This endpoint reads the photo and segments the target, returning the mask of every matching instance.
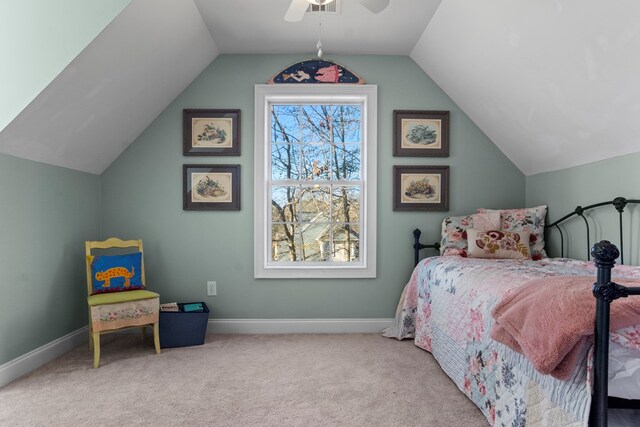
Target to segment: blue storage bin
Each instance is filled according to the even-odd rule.
[[[200,345],[204,344],[209,314],[209,310],[207,306],[204,302],[197,302],[202,304],[204,310],[200,312],[184,312],[182,311],[185,304],[194,304],[192,303],[178,303],[180,311],[176,312],[168,312],[160,311],[159,316],[159,325],[160,347],[165,348],[189,346]]]

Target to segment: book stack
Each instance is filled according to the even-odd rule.
[[[160,304],[160,311],[167,312],[176,312],[180,311],[177,302],[170,302],[172,303],[168,303]]]
[[[184,304],[182,308],[184,313],[185,312],[202,312],[204,311],[204,307],[202,303],[192,303],[188,304]]]

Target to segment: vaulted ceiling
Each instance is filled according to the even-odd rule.
[[[132,0],[117,17],[84,48],[45,89],[0,132],[0,152],[27,159],[97,174],[102,173],[136,138],[193,80],[218,54],[217,48],[207,29],[195,4],[190,0]]]
[[[20,37],[0,37],[0,52],[14,61],[2,82],[3,101],[0,105],[0,153],[98,174],[106,168],[219,53],[314,53],[319,36],[326,54],[374,54],[409,55],[527,176],[639,151],[640,120],[633,120],[640,109],[640,4],[632,0],[605,2],[598,0],[495,0],[487,3],[458,0],[390,0],[390,5],[379,14],[373,14],[356,0],[338,0],[338,14],[306,14],[301,22],[289,23],[282,20],[291,0],[120,0],[98,12],[74,7],[75,17],[83,22],[82,31],[57,30],[68,37],[49,38],[39,23],[52,19],[43,8],[33,7],[32,13],[25,15],[25,9],[0,7],[0,12],[33,36],[20,53]],[[69,13],[52,16],[66,29]],[[30,85],[15,76],[32,76]],[[22,3],[47,4],[45,0],[28,0]],[[80,0],[64,0],[69,7]]]
[[[565,168],[632,153],[640,152],[640,119],[640,2],[629,0],[609,2],[598,0],[494,0],[490,2],[457,0],[444,0],[410,55],[428,74],[526,175]]]

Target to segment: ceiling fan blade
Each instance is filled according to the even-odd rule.
[[[288,22],[298,22],[302,20],[307,9],[309,5],[308,0],[292,0],[286,13],[283,19]]]
[[[360,0],[361,5],[362,5],[366,8],[372,12],[377,14],[378,13],[382,11],[388,6],[389,2],[389,0]]]

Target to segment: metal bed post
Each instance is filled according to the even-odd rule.
[[[587,245],[587,260],[591,260],[590,255],[590,251],[591,247],[590,242],[590,230],[589,223],[584,215],[584,210],[581,206],[577,206],[575,210],[576,215],[580,216],[584,221],[586,227]]]
[[[628,200],[622,197],[617,197],[611,202],[619,214],[619,222],[620,244],[620,254],[621,254],[620,258],[621,264],[624,264],[624,256],[623,233],[623,213],[626,206],[628,202]],[[631,202],[635,202],[632,199]]]
[[[560,242],[561,252],[561,257],[564,258],[564,239],[562,230],[556,222],[555,227],[556,227],[560,234],[561,244]]]
[[[420,257],[420,250],[426,248],[430,248],[436,250],[440,250],[440,243],[436,242],[430,245],[427,245],[420,243],[421,230],[416,228],[413,232],[414,238],[414,246],[413,244],[414,252],[414,266],[418,264]]]
[[[611,282],[611,271],[620,253],[616,246],[609,241],[603,240],[593,246],[591,251],[597,270],[597,280],[593,287],[593,294],[596,299],[596,312],[594,362],[594,385],[592,411],[593,409],[592,425],[596,427],[607,427],[608,395],[608,372],[610,305],[615,299],[640,294],[640,287],[627,287]]]
[[[611,300],[605,296],[611,279],[611,271],[619,254],[618,248],[608,241],[601,241],[593,246],[592,253],[597,270],[597,280],[593,287],[593,293],[596,298],[596,314],[594,360],[594,374],[593,415],[592,419],[594,427],[607,427],[608,393],[608,368],[610,304]]]

